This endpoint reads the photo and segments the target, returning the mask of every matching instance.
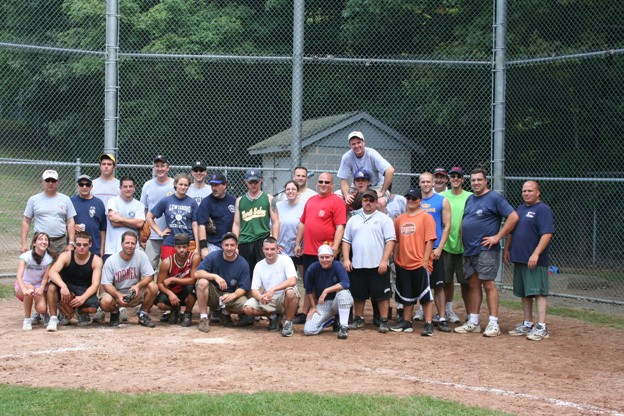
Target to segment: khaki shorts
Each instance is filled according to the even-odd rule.
[[[134,297],[130,303],[126,307],[134,307],[142,305],[144,301],[145,294],[146,288],[144,287],[140,289],[140,290],[138,295]],[[103,290],[98,296],[100,300],[107,296],[114,300],[115,307],[120,307],[118,300]],[[129,291],[129,289],[125,289],[120,293],[127,294]]]
[[[285,289],[280,295],[274,296],[272,301],[268,304],[261,304],[256,298],[251,298],[246,301],[244,306],[250,307],[254,309],[262,311],[268,314],[274,313],[278,313],[283,314],[285,310],[284,305],[285,295],[286,291],[290,290],[294,291],[295,295],[297,298],[297,302],[299,305],[300,296],[299,292],[296,286]]]
[[[219,299],[222,296],[226,293],[217,288],[215,285],[209,282],[209,290],[208,305],[212,311],[220,310]],[[224,305],[228,313],[241,313],[244,306],[248,299],[245,295],[238,298]]]

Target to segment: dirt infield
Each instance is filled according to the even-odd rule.
[[[330,330],[316,337],[303,337],[301,326],[297,326],[295,336],[288,338],[266,331],[266,320],[248,328],[224,328],[214,324],[210,333],[204,334],[197,330],[197,313],[192,328],[159,324],[154,330],[138,326],[133,315],[130,323],[113,330],[105,325],[92,325],[86,328],[62,327],[57,333],[47,333],[41,325],[26,333],[21,331],[22,307],[16,299],[2,299],[0,303],[0,336],[2,340],[0,383],[34,386],[56,386],[127,392],[201,392],[214,393],[272,391],[330,393],[373,393],[399,395],[423,394],[504,411],[529,415],[578,414],[619,414],[624,411],[624,331],[594,327],[576,320],[554,317],[550,319],[551,337],[539,343],[504,335],[491,340],[476,334],[465,335],[437,333],[431,338],[419,336],[422,324],[418,324],[414,333],[379,334],[369,322],[362,330],[350,331],[348,340],[340,341]],[[520,313],[503,309],[501,315],[502,328],[505,334],[521,319]]]

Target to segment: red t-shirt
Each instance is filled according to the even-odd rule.
[[[436,241],[436,230],[435,221],[431,215],[423,211],[421,211],[415,215],[411,216],[406,213],[402,214],[395,219],[396,244],[398,247],[398,254],[394,260],[396,264],[405,269],[414,270],[423,266],[423,260],[426,242],[432,240]],[[429,263],[427,267],[430,273],[432,273],[434,257],[432,253],[429,258]]]
[[[307,201],[302,215],[299,221],[305,226],[304,231],[304,254],[317,256],[319,246],[328,241],[331,246],[333,244],[335,233],[337,226],[346,224],[346,207],[344,201],[339,197],[333,193],[325,197],[318,195],[313,196]]]

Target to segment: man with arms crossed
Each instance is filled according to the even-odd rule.
[[[540,200],[541,195],[539,185],[536,181],[528,181],[523,184],[522,191],[523,204],[518,207],[517,212],[519,220],[510,237],[509,236],[504,249],[504,260],[507,264],[511,261],[514,265],[514,294],[522,299],[524,322],[508,333],[513,336],[525,336],[530,340],[539,341],[549,337],[546,321],[546,313],[549,290],[548,270],[549,252],[549,245],[555,231],[553,215],[551,208]],[[538,323],[534,327],[532,317],[533,299],[534,297],[537,309]]]
[[[495,337],[501,334],[498,322],[498,311],[499,303],[498,292],[495,282],[500,263],[500,240],[512,231],[518,221],[518,216],[509,203],[499,193],[488,190],[488,182],[485,170],[478,168],[471,172],[470,180],[473,193],[467,200],[462,221],[461,232],[464,249],[464,271],[468,278],[470,302],[469,320],[460,327],[455,328],[456,333],[479,333],[481,329],[479,318],[480,309],[482,301],[482,288],[485,289],[489,314],[489,322],[483,335],[487,337]],[[506,218],[505,225],[501,228],[502,218]]]

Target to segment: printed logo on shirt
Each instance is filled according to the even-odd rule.
[[[94,206],[90,206],[89,209],[89,217],[92,218],[95,216],[96,212],[96,208]]]
[[[431,213],[436,213],[436,209],[435,206],[430,206],[432,205],[428,203],[424,203],[422,204],[421,205],[421,209],[426,212]]]
[[[535,216],[535,212],[531,211],[528,211],[526,215],[527,218],[534,218]]]
[[[323,210],[319,210],[318,215],[318,217],[323,218],[325,217],[325,211]]]
[[[416,225],[413,223],[406,223],[401,226],[400,231],[401,235],[409,236],[410,235],[414,234],[416,231]]]
[[[480,217],[483,216],[483,211],[484,210],[480,209],[478,210],[477,210],[475,214]]]
[[[127,215],[129,216],[127,217],[131,219],[135,218],[136,214],[134,211],[129,211]]]
[[[228,208],[231,213],[234,213],[235,211],[235,205],[228,205]]]
[[[259,218],[265,218],[267,215],[267,211],[264,209],[260,207],[254,207],[248,211],[242,211],[241,213],[241,217],[243,221],[248,222],[254,219]]]

